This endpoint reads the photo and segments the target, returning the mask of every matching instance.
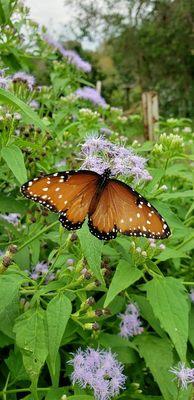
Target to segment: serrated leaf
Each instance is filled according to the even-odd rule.
[[[47,307],[46,313],[46,317],[48,329],[48,333],[49,363],[51,367],[53,374],[55,374],[55,370],[57,354],[60,346],[63,335],[65,331],[66,326],[71,314],[72,306],[70,301],[64,294],[60,293],[60,294],[53,298],[49,303]]]
[[[179,281],[174,278],[170,277],[164,278],[160,277],[156,277],[146,284],[147,294],[147,298],[151,305],[155,315],[159,320],[163,329],[168,333],[182,361],[185,361],[186,357],[187,344],[188,334],[188,318],[189,310],[188,297],[186,293],[183,285]]]
[[[142,272],[132,265],[130,265],[127,261],[123,260],[121,260],[118,265],[117,267],[108,291],[104,305],[104,307],[107,307],[115,297],[116,295],[127,288],[140,278],[142,276]]]
[[[166,338],[158,338],[151,335],[140,335],[135,338],[135,342],[138,346],[140,355],[144,358],[147,366],[150,370],[162,393],[164,400],[175,400],[178,395],[177,383],[173,381],[173,377],[169,370],[173,365],[173,356],[172,347],[169,340]]]
[[[27,174],[24,162],[24,158],[22,153],[20,149],[16,146],[15,145],[11,145],[9,146],[3,147],[1,151],[1,154],[3,158],[6,162],[8,166],[20,184],[21,184],[27,181]]]
[[[48,353],[47,331],[46,322],[45,312],[39,307],[35,309],[31,309],[18,318],[14,327],[14,331],[16,335],[16,342],[22,353],[24,366],[33,384],[36,385],[37,383],[40,371],[46,360]]]
[[[84,224],[84,225],[81,230],[78,231],[78,236],[80,241],[83,254],[86,259],[88,263],[90,268],[94,274],[94,276],[102,282],[104,282],[103,276],[101,270],[101,258],[103,243],[104,242],[98,239],[90,233],[87,224]]]

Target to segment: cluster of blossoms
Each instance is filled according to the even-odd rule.
[[[110,142],[102,136],[92,136],[87,138],[85,142],[82,146],[80,158],[83,160],[83,165],[82,163],[81,169],[85,169],[92,170],[102,175],[105,169],[110,168],[113,176],[121,175],[129,177],[129,176],[133,177],[134,181],[138,182],[141,180],[151,180],[152,178],[148,172],[145,168],[146,161],[145,159],[134,154],[133,151],[122,146],[117,145]]]
[[[49,36],[48,35],[44,35],[44,40],[51,46],[57,50],[58,50],[61,55],[68,60],[68,62],[72,64],[78,68],[78,69],[88,73],[92,70],[91,64],[85,61],[73,50],[68,50],[64,49],[62,45],[58,42]]]
[[[55,279],[55,275],[54,273],[50,273],[48,272],[49,268],[48,264],[45,262],[39,262],[34,268],[30,274],[29,272],[30,277],[34,280],[38,280],[37,279],[46,275],[46,278],[45,283],[47,283]]]
[[[194,368],[190,368],[185,366],[185,363],[179,362],[177,367],[172,368],[168,371],[175,375],[175,379],[179,380],[178,381],[179,386],[183,389],[186,389],[189,383],[194,383]]]
[[[142,333],[144,329],[141,325],[141,322],[139,318],[139,311],[136,305],[132,303],[131,303],[127,305],[126,310],[124,314],[119,314],[120,320],[121,318],[120,329],[120,336],[127,338],[138,335]]]
[[[20,215],[21,214],[15,213],[11,213],[7,214],[0,214],[0,217],[6,221],[14,225],[17,225],[19,221]]]
[[[19,71],[12,75],[5,76],[5,70],[1,70],[0,73],[0,88],[7,89],[10,87],[11,83],[22,83],[26,85],[30,92],[31,91],[32,91],[34,87],[35,83],[35,79],[34,76],[22,71]]]
[[[87,348],[84,352],[80,349],[75,353],[73,359],[68,362],[73,366],[74,370],[71,377],[72,377],[73,384],[78,383],[82,388],[86,388],[88,386],[94,391],[94,395],[97,400],[106,400],[119,394],[120,390],[124,388],[124,384],[126,379],[125,375],[123,373],[123,368],[122,364],[117,361],[116,356],[109,351],[101,350],[95,350],[91,348]]]
[[[89,87],[85,86],[85,87],[77,89],[77,90],[75,93],[77,97],[82,99],[91,101],[93,104],[98,105],[104,108],[108,107],[107,106],[107,104],[105,100],[96,89]]]
[[[157,157],[162,154],[165,153],[169,153],[169,151],[172,155],[179,154],[180,154],[183,149],[184,145],[183,138],[180,136],[176,134],[170,134],[162,133],[159,138],[158,143],[156,143],[153,149],[153,155]]]

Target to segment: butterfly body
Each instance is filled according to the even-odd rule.
[[[88,218],[88,225],[91,233],[102,240],[107,240],[116,238],[118,232],[122,233],[129,236],[142,236],[150,238],[161,239],[168,237],[170,234],[170,230],[167,224],[162,217],[152,205],[136,191],[124,183],[116,179],[110,179],[111,170],[107,168],[101,176],[95,172],[86,170],[74,171],[65,171],[47,175],[36,178],[22,185],[21,190],[22,194],[28,198],[46,207],[51,211],[59,213],[59,220],[66,229],[71,230],[80,229],[87,216]]]

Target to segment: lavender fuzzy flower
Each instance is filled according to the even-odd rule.
[[[183,389],[186,389],[188,385],[189,384],[194,382],[194,368],[192,369],[188,367],[185,366],[185,363],[179,362],[177,367],[172,368],[168,371],[175,375],[175,378],[173,378],[178,380],[178,382],[179,386]]]
[[[31,92],[33,89],[35,84],[35,80],[34,76],[33,76],[22,71],[17,71],[12,77],[12,82],[14,83],[19,82],[23,82],[28,88]]]
[[[5,215],[7,214],[1,214],[0,217],[6,221],[16,226],[18,224],[20,216],[20,214],[16,213],[8,213],[10,214]]]
[[[77,89],[78,90],[74,93],[78,96],[77,97],[87,100],[91,101],[93,104],[98,105],[104,108],[108,107],[107,106],[107,104],[105,100],[99,93],[96,89],[89,87],[85,86],[85,87]]]
[[[145,159],[134,154],[133,151],[122,146],[117,145],[110,142],[102,136],[93,135],[87,138],[85,142],[82,146],[80,158],[83,160],[83,165],[82,163],[81,169],[85,169],[92,170],[100,174],[102,174],[106,168],[110,168],[113,176],[122,175],[127,177],[132,176],[135,182],[137,183],[141,180],[148,180],[153,179],[145,168],[146,160]]]
[[[37,280],[37,279],[42,277],[47,274],[45,282],[46,284],[50,281],[54,280],[55,278],[55,274],[53,273],[48,273],[49,266],[48,265],[46,262],[39,262],[33,269],[31,273],[30,272],[30,276],[33,280]]]
[[[40,105],[38,101],[34,100],[32,100],[29,104],[31,108],[35,109],[39,109]]]
[[[78,383],[82,388],[86,388],[88,386],[94,391],[94,395],[95,399],[100,400],[107,400],[119,394],[120,390],[124,388],[124,384],[126,379],[125,375],[123,373],[123,368],[122,364],[118,362],[115,355],[111,351],[99,350],[95,350],[91,348],[87,348],[84,352],[80,349],[74,354],[74,358],[68,362],[73,366],[74,371],[71,376],[73,384]]]
[[[63,46],[54,39],[47,35],[44,35],[44,38],[47,43],[51,46],[58,50],[63,57],[67,59],[69,63],[75,65],[78,69],[83,71],[87,73],[91,71],[91,68],[92,70],[91,64],[85,61],[73,50],[67,50],[63,48]]]
[[[132,303],[128,304],[126,310],[124,314],[119,314],[120,319],[121,317],[120,330],[120,336],[127,338],[138,335],[142,333],[144,329],[141,325],[141,322],[139,318],[139,311],[136,305]]]

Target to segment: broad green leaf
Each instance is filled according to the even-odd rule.
[[[47,392],[46,393],[45,400],[61,400],[63,395],[65,395],[66,391],[66,388],[55,388],[57,389],[52,389]],[[67,400],[69,399],[69,395],[67,398]]]
[[[101,256],[103,244],[103,241],[102,241],[98,239],[90,233],[87,224],[84,224],[84,225],[81,230],[78,231],[78,236],[80,241],[83,254],[86,259],[88,263],[90,268],[94,274],[94,276],[102,282],[103,281],[104,281],[101,271]]]
[[[27,202],[19,200],[14,197],[6,195],[3,193],[1,193],[0,196],[0,212],[3,213],[7,213],[5,212],[12,213],[24,213],[27,207]]]
[[[189,315],[189,340],[194,350],[194,305],[192,304],[191,303],[191,307]]]
[[[55,368],[57,355],[66,326],[71,314],[72,306],[70,301],[64,294],[60,293],[60,294],[53,298],[49,303],[47,307],[46,313],[46,317],[48,329],[48,335],[49,361],[53,374],[55,374]]]
[[[5,308],[11,304],[13,300],[15,300],[18,295],[20,284],[21,286],[21,277],[15,274],[11,275],[5,273],[0,275],[0,314],[3,312]]]
[[[11,339],[15,339],[15,336],[13,332],[13,328],[15,323],[15,320],[18,318],[20,310],[19,307],[19,299],[18,292],[15,297],[13,297],[11,302],[4,309],[0,314],[0,330]]]
[[[18,181],[21,184],[27,181],[27,174],[25,166],[24,161],[23,155],[21,151],[18,147],[14,145],[10,145],[10,146],[3,147],[1,151],[1,154],[3,158],[6,162],[8,166],[11,170]]]
[[[34,386],[37,384],[38,379],[41,368],[44,364],[48,354],[47,332],[45,312],[41,308],[37,307],[36,309],[32,309],[28,311],[18,318],[14,327],[14,331],[16,335],[16,342],[22,353],[24,366]]]
[[[128,347],[132,349],[136,349],[136,348],[135,344],[127,339],[123,338],[120,336],[115,334],[111,334],[103,332],[103,333],[100,334],[98,338],[99,342],[102,346],[106,348],[121,347],[125,348]]]
[[[28,380],[28,378],[27,374],[23,365],[22,355],[20,351],[16,348],[15,351],[11,351],[8,358],[5,361],[9,369],[11,375],[11,379],[16,381],[27,380]]]
[[[169,259],[174,259],[184,257],[186,257],[186,255],[184,251],[173,248],[167,247],[155,258],[159,261],[165,261]]]
[[[59,386],[60,373],[61,369],[61,361],[60,354],[58,351],[55,364],[54,372],[53,373],[53,368],[51,367],[49,355],[47,358],[47,364],[51,378],[52,384],[53,387],[56,388]]]
[[[2,332],[0,332],[0,348],[3,348],[11,344],[13,344],[13,340],[8,336]],[[0,316],[0,320],[1,322],[1,318]]]
[[[163,330],[161,328],[159,321],[155,316],[153,312],[153,310],[150,304],[146,298],[146,297],[139,295],[133,295],[132,298],[134,299],[138,306],[139,307],[141,316],[148,322],[151,327],[155,330],[157,334],[163,337],[165,334]]]
[[[183,285],[179,281],[174,278],[170,277],[165,278],[161,277],[156,277],[146,284],[147,294],[147,298],[151,305],[156,318],[158,318],[161,324],[161,326],[169,335],[178,353],[181,360],[185,361],[186,356],[188,333],[188,318],[189,310],[188,297],[186,293]]]
[[[31,124],[32,123],[44,131],[49,129],[47,127],[39,117],[37,113],[29,106],[12,93],[8,91],[1,88],[0,89],[0,100],[3,104],[7,104],[18,109],[28,120]]]
[[[177,383],[173,381],[173,377],[169,370],[174,364],[173,357],[172,347],[170,341],[166,338],[158,338],[151,335],[140,335],[134,339],[139,349],[140,356],[144,358],[147,366],[150,370],[161,391],[162,395],[165,400],[176,400],[178,395]]]
[[[104,307],[107,307],[115,297],[116,295],[127,288],[140,278],[142,275],[142,271],[139,270],[133,266],[128,263],[127,261],[121,260],[118,265],[117,267],[108,291],[104,305]]]

